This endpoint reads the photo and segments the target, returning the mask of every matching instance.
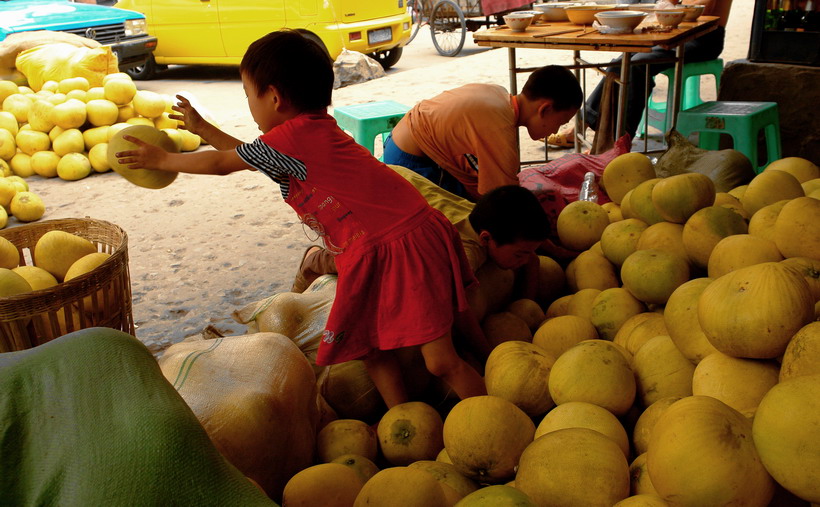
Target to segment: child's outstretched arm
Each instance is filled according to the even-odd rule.
[[[215,150],[208,150],[189,153],[171,153],[159,147],[146,143],[139,139],[132,136],[126,135],[122,138],[137,145],[136,149],[115,153],[119,163],[127,165],[129,169],[148,169],[195,174],[225,175],[237,171],[252,168],[241,159],[234,149],[221,151]]]
[[[213,124],[204,119],[192,105],[188,99],[181,95],[176,95],[178,103],[172,106],[172,109],[178,113],[169,115],[169,118],[184,122],[180,127],[200,136],[212,146],[218,150],[226,150],[234,148],[242,143],[242,141],[226,133]]]

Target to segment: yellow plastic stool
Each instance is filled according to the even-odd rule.
[[[732,137],[735,150],[742,152],[749,158],[756,173],[760,173],[772,162],[781,158],[781,144],[778,107],[776,102],[750,102],[712,101],[681,112],[677,119],[677,130],[686,137],[695,132],[699,132],[699,148],[714,150],[719,149],[720,134],[725,133]],[[758,136],[761,130],[764,130],[766,144],[767,162],[758,165]]]
[[[375,137],[380,134],[385,134],[390,132],[409,109],[409,107],[391,100],[387,100],[340,107],[334,109],[333,114],[339,126],[344,130],[350,132],[357,143],[367,148],[370,152],[374,154]]]

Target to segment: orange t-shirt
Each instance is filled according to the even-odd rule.
[[[406,114],[401,122],[408,122],[410,132],[421,151],[462,183],[470,194],[477,197],[499,186],[506,185],[517,185],[520,160],[516,136],[517,132],[518,109],[515,99],[502,86],[489,84],[469,84],[442,93],[430,99],[421,101]]]

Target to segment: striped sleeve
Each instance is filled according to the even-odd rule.
[[[289,175],[303,182],[306,178],[306,168],[303,162],[293,157],[284,154],[276,150],[258,138],[252,142],[239,145],[236,149],[237,153],[246,163],[268,176],[280,185],[283,198],[287,199],[289,190]]]

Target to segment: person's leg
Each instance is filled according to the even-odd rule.
[[[392,139],[392,136],[388,136],[384,143],[384,151],[383,160],[386,164],[397,165],[407,168],[423,176],[440,187],[456,195],[472,200],[462,183],[446,171],[437,165],[434,161],[427,157],[421,157],[407,153],[398,148]]]
[[[474,369],[457,354],[453,345],[451,334],[447,334],[431,342],[425,344],[420,347],[427,368],[430,373],[444,380],[456,393],[462,399],[474,396],[487,394],[486,387],[482,378]]]
[[[291,291],[300,293],[304,292],[315,279],[325,274],[337,274],[334,256],[327,250],[315,245],[308,248],[303,258],[296,275],[292,286]]]
[[[377,351],[363,361],[369,376],[382,397],[388,409],[396,405],[404,403],[408,401],[399,363],[393,352],[389,351]]]

